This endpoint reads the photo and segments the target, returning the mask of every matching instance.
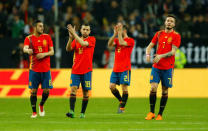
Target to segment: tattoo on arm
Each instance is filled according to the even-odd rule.
[[[175,53],[178,48],[178,46],[177,48],[174,44],[172,47],[172,50],[171,51],[167,53],[162,55],[164,59],[165,58],[170,57],[170,56],[175,55]]]
[[[170,52],[169,52],[165,54],[163,54],[163,58],[165,58],[169,57],[173,55],[171,50]]]

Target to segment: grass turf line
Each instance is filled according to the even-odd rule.
[[[143,119],[149,111],[149,102],[148,98],[130,98],[127,103],[126,110],[124,114],[117,114],[118,102],[116,99],[108,98],[96,98],[90,99],[88,107],[86,113],[86,118],[82,119],[79,118],[80,113],[81,109],[81,105],[82,99],[77,99],[75,110],[75,117],[76,118],[72,119],[65,117],[65,113],[69,111],[68,99],[49,98],[45,105],[46,115],[47,116],[43,117],[38,116],[35,120],[30,118],[31,114],[31,110],[29,98],[26,99],[22,98],[12,98],[10,99],[4,98],[0,100],[0,131],[55,131],[84,130],[88,131],[103,130],[116,130],[114,131],[123,130],[128,130],[132,131],[139,130],[182,130],[190,130],[195,131],[204,130],[208,130],[208,120],[207,116],[208,106],[207,104],[208,98],[169,98],[166,108],[164,112],[164,121],[157,121],[153,120],[147,121]],[[160,99],[157,99],[156,112],[158,114]],[[37,100],[40,102],[40,99]],[[38,112],[38,106],[37,109]]]

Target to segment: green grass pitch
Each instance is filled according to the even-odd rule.
[[[149,111],[149,105],[148,98],[130,98],[127,103],[126,110],[124,114],[117,114],[118,103],[116,99],[108,98],[96,98],[90,99],[86,113],[86,118],[82,119],[79,118],[81,107],[81,99],[77,99],[75,109],[75,118],[69,118],[65,117],[65,113],[69,110],[68,99],[49,98],[45,106],[46,114],[45,118],[39,116],[35,119],[30,119],[31,111],[29,99],[23,99],[10,98],[12,99],[0,98],[0,131],[69,131],[73,130],[80,131],[126,131],[126,130],[133,131],[154,131],[158,130],[165,131],[195,131],[204,130],[208,131],[208,98],[169,98],[166,108],[163,115],[164,120],[160,121],[153,120],[147,121],[143,119]],[[157,99],[156,113],[158,112],[160,99]],[[41,100],[39,98],[38,102]]]

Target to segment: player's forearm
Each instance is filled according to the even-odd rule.
[[[72,38],[69,38],[69,39],[66,46],[66,51],[71,51],[72,49],[71,48]]]
[[[108,45],[109,47],[113,46],[114,38],[115,40],[116,35],[113,35],[108,41]]]
[[[127,46],[127,42],[125,41],[124,40],[122,36],[122,33],[120,32],[119,31],[118,36],[119,44],[125,46]]]
[[[161,57],[164,58],[170,57],[176,54],[172,51],[169,52],[164,54],[161,54]]]
[[[50,50],[49,52],[45,52],[45,56],[53,56],[54,54],[54,50]]]
[[[151,51],[151,49],[155,46],[153,45],[155,44],[151,43],[147,46],[146,51],[146,55],[150,55]]]
[[[87,41],[85,41],[82,39],[75,33],[74,36],[77,41],[82,45],[80,46],[88,46],[89,45]]]
[[[164,54],[161,54],[161,57],[164,58],[170,57],[174,55],[175,55],[177,48],[177,47],[173,45],[172,48],[173,49],[169,52]]]

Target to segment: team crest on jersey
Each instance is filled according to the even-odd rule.
[[[120,54],[121,48],[120,46],[117,50],[118,54],[119,52]]]
[[[46,46],[47,44],[47,42],[44,38],[43,42],[43,46]]]
[[[79,54],[82,54],[83,52],[83,48],[79,48]]]
[[[172,41],[172,37],[169,37],[167,41],[169,43],[173,42]]]

